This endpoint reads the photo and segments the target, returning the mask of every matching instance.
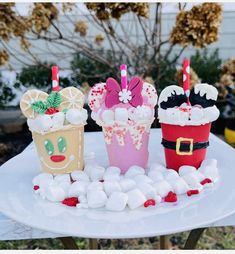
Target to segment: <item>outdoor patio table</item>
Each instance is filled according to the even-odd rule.
[[[164,235],[185,231],[192,230],[186,242],[185,248],[194,248],[204,229],[210,227],[231,226],[235,225],[235,194],[233,189],[227,190],[230,195],[228,200],[222,201],[222,209],[217,209],[219,204],[208,204],[208,195],[213,203],[213,195],[218,195],[221,191],[218,192],[223,185],[223,190],[232,186],[231,182],[223,183],[224,179],[228,182],[230,171],[227,167],[234,165],[235,159],[235,150],[212,134],[210,136],[210,145],[207,156],[211,159],[214,155],[218,159],[221,178],[219,185],[212,192],[201,197],[182,206],[177,208],[171,207],[166,208],[166,214],[163,209],[158,213],[154,214],[154,210],[132,211],[126,214],[127,220],[123,223],[125,227],[118,220],[123,219],[123,213],[108,213],[105,211],[97,212],[89,211],[89,220],[86,220],[87,210],[85,213],[77,215],[80,212],[75,208],[68,208],[61,205],[43,201],[34,197],[32,191],[25,193],[25,190],[32,189],[32,176],[37,175],[39,171],[34,170],[36,163],[36,151],[33,143],[28,146],[23,152],[0,167],[0,212],[0,240],[18,240],[22,239],[59,238],[61,239],[66,248],[76,248],[75,241],[69,236],[85,237],[90,239],[90,248],[96,248],[95,239],[104,238],[131,238],[155,236],[161,236],[162,247],[164,247]],[[97,161],[106,167],[108,164],[103,137],[101,132],[85,133],[85,155],[89,155],[93,150],[97,156]],[[164,163],[164,155],[163,150],[160,144],[161,137],[161,133],[159,129],[151,129],[150,147],[150,162],[154,162],[157,159]],[[52,205],[58,205],[58,214],[46,216],[45,211]],[[211,205],[219,211],[209,215],[203,214],[204,209],[207,214]],[[78,221],[73,221],[73,225],[68,225],[61,223],[61,219],[70,223],[73,216]],[[38,219],[34,217],[37,209],[43,208],[45,202],[45,210],[38,214]],[[3,187],[9,177],[12,179],[7,190]],[[104,217],[110,218],[119,223],[107,223]],[[11,182],[15,185],[19,184],[16,191],[12,190]],[[173,219],[174,215],[179,216],[175,223]],[[85,224],[79,222],[80,215],[83,219]],[[100,227],[103,222],[104,228],[102,234]],[[235,173],[235,170],[231,170],[231,179]],[[153,223],[149,224],[149,217]],[[165,224],[161,222],[164,218]],[[128,224],[132,227],[130,231]],[[207,198],[207,202],[202,201]],[[113,232],[115,226],[117,230]],[[17,180],[13,179],[17,176]]]

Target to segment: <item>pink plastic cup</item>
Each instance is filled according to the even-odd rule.
[[[110,166],[115,166],[120,168],[121,169],[121,173],[124,174],[131,166],[136,165],[144,168],[144,170],[147,166],[149,154],[148,150],[149,136],[149,132],[144,132],[143,136],[142,137],[142,142],[143,142],[139,150],[136,148],[130,135],[128,131],[125,135],[125,143],[123,146],[119,145],[115,135],[112,136],[111,144],[106,144],[108,155]]]

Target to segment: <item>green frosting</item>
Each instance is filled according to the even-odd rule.
[[[49,96],[47,98],[47,102],[48,108],[57,108],[59,107],[61,102],[62,102],[61,95],[57,92],[51,92]]]
[[[47,105],[42,101],[36,101],[35,103],[34,101],[31,105],[32,109],[36,112],[40,114],[44,114],[47,110]]]
[[[47,138],[44,142],[44,146],[46,150],[48,155],[50,156],[54,154],[54,147],[52,141],[48,139]]]
[[[42,101],[37,101],[32,103],[31,106],[34,111],[40,114],[44,114],[47,110],[47,109],[52,108],[59,108],[61,101],[62,103],[61,95],[57,92],[51,92],[47,98],[48,99],[44,102]]]
[[[67,146],[66,141],[64,137],[59,137],[57,141],[58,145],[58,148],[61,153],[64,153],[66,150]]]

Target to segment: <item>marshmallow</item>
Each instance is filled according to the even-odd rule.
[[[216,106],[214,105],[215,106],[205,108],[204,111],[205,118],[206,118],[208,122],[212,122],[216,120],[217,120],[218,116],[219,118],[220,112]]]
[[[156,196],[156,192],[155,190],[150,184],[146,183],[141,183],[137,185],[137,188],[141,190],[140,191],[144,194],[147,199],[152,199]]]
[[[202,162],[200,168],[206,167],[207,166],[211,166],[217,168],[217,160],[215,159],[207,159],[203,161]]]
[[[32,180],[33,185],[37,185],[40,186],[42,182],[50,180],[50,181],[53,180],[53,175],[48,173],[42,173],[33,178],[33,182]]]
[[[119,181],[120,179],[120,174],[115,173],[113,174],[107,174],[105,173],[103,178],[105,182],[106,181]]]
[[[112,123],[114,120],[114,112],[111,110],[105,110],[102,112],[102,116],[101,116],[103,121],[106,123]]]
[[[54,178],[55,181],[59,183],[64,182],[69,182],[70,183],[71,182],[70,175],[68,174],[62,174],[60,175],[56,175]]]
[[[48,186],[47,187],[45,191],[46,198],[50,201],[55,202],[59,202],[65,199],[66,195],[66,194],[62,187],[58,186],[55,182],[55,184],[52,184]]]
[[[116,121],[127,122],[128,120],[128,113],[127,109],[123,108],[116,108],[115,111],[115,119]]]
[[[149,172],[154,171],[159,171],[163,173],[167,170],[166,169],[163,165],[156,163],[152,164],[151,165],[149,171]]]
[[[89,208],[88,204],[86,203],[78,203],[76,206],[76,208],[80,209],[83,208]]]
[[[143,175],[145,174],[145,170],[141,167],[134,165],[135,166],[131,166],[125,174],[126,179],[127,178],[131,178],[137,175]]]
[[[179,169],[179,171],[178,171],[180,176],[182,176],[189,173],[195,172],[197,169],[195,167],[186,165],[185,166],[181,166]]]
[[[52,115],[52,124],[54,128],[62,128],[64,124],[65,118],[65,114],[62,112],[58,112]]]
[[[121,191],[121,188],[119,183],[117,182],[119,181],[106,181],[103,183],[104,189],[105,191],[108,196],[109,196],[114,192]]]
[[[132,114],[132,119],[136,121],[137,123],[137,121],[141,121],[145,120],[143,121],[149,120],[151,119],[153,114],[152,113],[152,109],[150,107],[146,106],[142,105],[144,106],[137,106],[137,108],[135,110],[133,116]]]
[[[173,181],[178,178],[179,178],[179,177],[178,173],[174,170],[170,169],[168,169],[164,175],[165,180],[168,181],[172,181],[173,179]]]
[[[87,187],[87,192],[93,190],[103,190],[103,183],[98,181],[96,181],[89,183],[89,185]]]
[[[137,184],[142,183],[153,183],[153,180],[149,177],[145,175],[136,175],[136,177],[135,175],[133,179]]]
[[[203,119],[204,115],[204,109],[202,108],[196,107],[192,107],[190,113],[190,119],[193,121],[198,122],[196,121],[201,121]]]
[[[80,203],[87,203],[87,200],[86,195],[82,194],[80,195],[79,195],[78,199]]]
[[[188,185],[192,188],[200,184],[200,180],[198,176],[199,175],[194,174],[194,172],[187,174],[183,176],[182,177]]]
[[[110,167],[108,168],[107,168],[104,174],[103,179],[106,181],[119,181],[120,179],[120,172],[121,172],[120,168],[116,167]]]
[[[91,118],[95,121],[97,121],[99,118],[98,114],[97,113],[97,112],[92,111],[91,114]]]
[[[179,110],[175,108],[167,108],[166,111],[166,116],[165,114],[166,119],[162,119],[162,120],[166,121],[165,120],[170,123],[179,122],[181,119],[181,115]]]
[[[121,180],[120,183],[121,188],[123,192],[126,192],[135,188],[136,186],[136,182],[134,180],[127,178],[125,178]]]
[[[121,169],[117,167],[111,166],[106,169],[105,174],[110,174],[114,173],[119,174],[121,173]]]
[[[162,197],[168,196],[167,195],[170,191],[174,191],[173,190],[172,186],[166,181],[164,180],[153,184],[153,186],[155,189],[156,193]]]
[[[90,170],[89,174],[90,172],[90,177],[92,181],[96,181],[96,180],[100,181],[98,180],[103,180],[103,176],[105,171],[105,168],[100,166],[95,166]]]
[[[85,116],[83,111],[78,109],[72,108],[70,109],[66,112],[66,119],[69,123],[77,125],[83,123],[85,120],[86,122]]]
[[[138,189],[137,188],[132,190],[128,192],[127,191],[128,199],[127,203],[130,209],[134,209],[139,207],[143,205],[147,199],[146,198],[142,192]]]
[[[28,118],[27,121],[28,126],[31,131],[35,131],[38,132],[39,130],[38,131],[37,121],[36,123],[35,119],[32,119]]]
[[[154,181],[152,182],[156,182],[164,180],[163,174],[160,172],[162,171],[152,170],[148,172],[148,176]]]
[[[45,114],[46,115],[38,115],[35,120],[35,125],[37,126],[37,130],[40,132],[44,132],[49,131],[53,124],[52,120],[50,116]]]
[[[106,204],[107,198],[107,196],[104,191],[100,190],[99,191],[95,190],[91,191],[90,190],[87,194],[87,196],[88,206],[91,208],[98,208],[102,207]]]
[[[77,171],[73,171],[71,174],[72,179],[75,181],[89,181],[89,177],[88,176],[84,171],[76,170]]]
[[[81,194],[85,194],[86,192],[87,187],[89,183],[87,182],[78,181],[73,183],[72,183],[68,191],[68,197],[77,197]]]
[[[219,178],[219,174],[218,169],[217,167],[209,166],[204,166],[199,168],[199,172],[203,174],[205,177],[203,178],[209,178],[214,182],[216,182]]]
[[[70,188],[71,184],[70,182],[61,182],[57,184],[65,191],[66,195],[67,195]]]
[[[179,195],[184,194],[189,190],[189,187],[187,183],[181,178],[177,178],[177,179],[174,180],[176,181],[172,181],[171,184],[172,187],[175,193]]]
[[[108,200],[107,201],[106,205],[106,209],[112,211],[121,211],[125,209],[127,203],[128,197],[128,195],[122,192],[113,192],[110,196]]]

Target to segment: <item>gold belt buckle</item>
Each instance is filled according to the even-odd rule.
[[[179,137],[178,139],[177,137],[176,144],[176,154],[179,155],[192,155],[193,153],[193,139],[191,138],[187,138]],[[190,142],[189,151],[184,152],[180,151],[181,142],[182,142],[185,141]]]

